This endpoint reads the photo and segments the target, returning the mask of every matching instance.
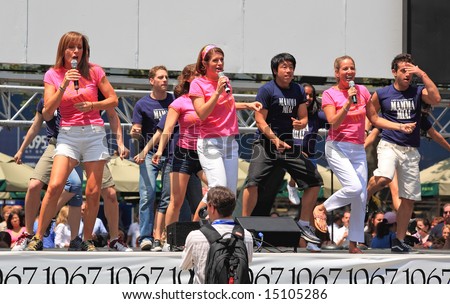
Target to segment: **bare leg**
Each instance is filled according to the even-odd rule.
[[[93,161],[91,162],[85,162],[84,165],[86,173],[87,178],[86,187],[86,205],[83,217],[84,226],[83,229],[83,240],[92,240],[92,233],[95,223],[99,208],[99,203],[101,188],[103,171],[104,167],[105,161]]]
[[[57,155],[59,156],[55,156],[49,183],[46,193],[42,202],[42,205],[38,223],[38,229],[36,235],[37,239],[41,239],[45,232],[52,218],[56,215],[57,209],[57,204],[62,192],[64,188],[65,183],[70,173],[77,163],[77,161],[68,157]]]
[[[101,195],[104,201],[104,207],[105,215],[108,223],[109,233],[109,237],[111,241],[119,236],[119,208],[116,191],[114,187],[108,187],[101,190]]]
[[[401,198],[401,202],[397,212],[397,238],[400,240],[404,240],[404,239],[406,235],[408,226],[410,221],[414,206],[414,201],[409,199]]]
[[[243,188],[242,207],[242,215],[245,216],[251,216],[252,212],[254,209],[256,205],[258,198],[258,187],[256,186],[249,186],[244,189]]]
[[[30,179],[28,187],[25,198],[25,224],[27,233],[33,234],[33,226],[35,219],[38,214],[41,200],[41,191],[44,185],[42,181],[35,179]]]
[[[368,183],[367,192],[367,198],[369,199],[377,192],[381,190],[386,187],[390,182],[391,184],[391,180],[388,178],[380,176],[372,176],[369,181]]]

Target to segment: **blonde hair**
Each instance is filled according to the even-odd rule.
[[[66,224],[68,223],[68,219],[69,207],[67,206],[63,206],[60,210],[57,217],[56,222],[56,226],[61,223]]]

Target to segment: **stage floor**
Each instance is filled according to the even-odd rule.
[[[324,250],[319,253],[309,253],[302,247],[295,253],[292,248],[263,248],[261,252],[255,252],[250,268],[252,280],[255,284],[416,284],[450,284],[450,250],[419,250],[419,254],[392,254],[389,249],[368,249],[362,254],[350,254],[345,250]],[[194,272],[180,270],[181,252],[150,252],[136,251],[127,253],[123,252],[110,252],[102,248],[96,252],[69,252],[63,249],[54,249],[37,252],[12,252],[6,249],[0,250],[0,284],[130,284],[187,284]]]

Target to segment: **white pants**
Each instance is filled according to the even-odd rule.
[[[208,185],[208,189],[215,186],[224,186],[230,189],[236,195],[238,175],[238,144],[236,141],[234,136],[229,136],[227,137],[203,138],[199,138],[197,144],[197,150],[200,162],[207,179]],[[206,203],[206,193],[202,200]]]
[[[351,241],[360,242],[364,242],[364,224],[367,194],[367,180],[368,172],[366,154],[362,144],[356,144],[345,142],[327,141],[325,147],[326,158],[330,167],[342,185],[341,189],[337,191],[324,202],[324,206],[328,212],[347,205],[351,205],[351,213],[349,225],[348,239]]]

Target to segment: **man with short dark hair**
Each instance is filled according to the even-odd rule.
[[[236,205],[236,199],[234,194],[226,187],[221,186],[211,187],[208,192],[207,197],[207,205],[208,219],[212,226],[222,235],[232,232],[235,223],[232,218],[232,214]],[[185,248],[182,255],[181,269],[186,270],[193,268],[195,269],[194,283],[202,284],[205,283],[205,268],[210,245],[204,234],[200,230],[196,230],[190,232],[186,239]],[[245,230],[245,235],[244,240],[247,250],[248,258],[248,262],[251,263],[253,254],[253,241],[252,236],[249,231]]]
[[[253,151],[248,173],[247,182],[243,190],[242,209],[242,216],[251,216],[258,199],[258,187],[264,183],[272,172],[279,168],[284,168],[295,181],[299,188],[304,191],[302,199],[300,218],[298,224],[301,231],[301,237],[307,241],[309,249],[312,245],[315,252],[321,250],[315,244],[320,244],[320,240],[315,234],[311,224],[314,207],[323,181],[315,166],[301,150],[301,146],[294,145],[293,130],[302,130],[308,125],[308,112],[306,104],[306,95],[303,87],[293,81],[296,61],[292,54],[282,53],[273,57],[271,61],[272,74],[274,79],[261,87],[258,91],[256,98],[263,106],[261,110],[255,113],[255,119],[258,129],[255,135],[255,141],[253,145]]]
[[[420,131],[421,105],[422,101],[430,105],[436,105],[441,101],[441,97],[436,86],[426,73],[414,64],[411,54],[398,54],[391,63],[391,70],[394,77],[394,83],[386,87],[377,90],[373,95],[367,109],[369,113],[371,122],[375,123],[378,118],[378,110],[380,110],[382,118],[398,124],[398,130],[383,130],[377,149],[378,157],[378,168],[374,171],[374,175],[369,180],[367,190],[369,199],[375,193],[383,188],[391,182],[396,171],[399,183],[399,196],[401,201],[397,211],[397,224],[396,239],[393,240],[391,249],[392,253],[412,253],[416,251],[404,242],[408,226],[414,206],[414,201],[421,200],[421,191],[419,166],[420,156],[418,149],[420,145]],[[423,86],[411,85],[414,74],[422,79]],[[416,124],[414,128],[405,130],[407,124]]]

